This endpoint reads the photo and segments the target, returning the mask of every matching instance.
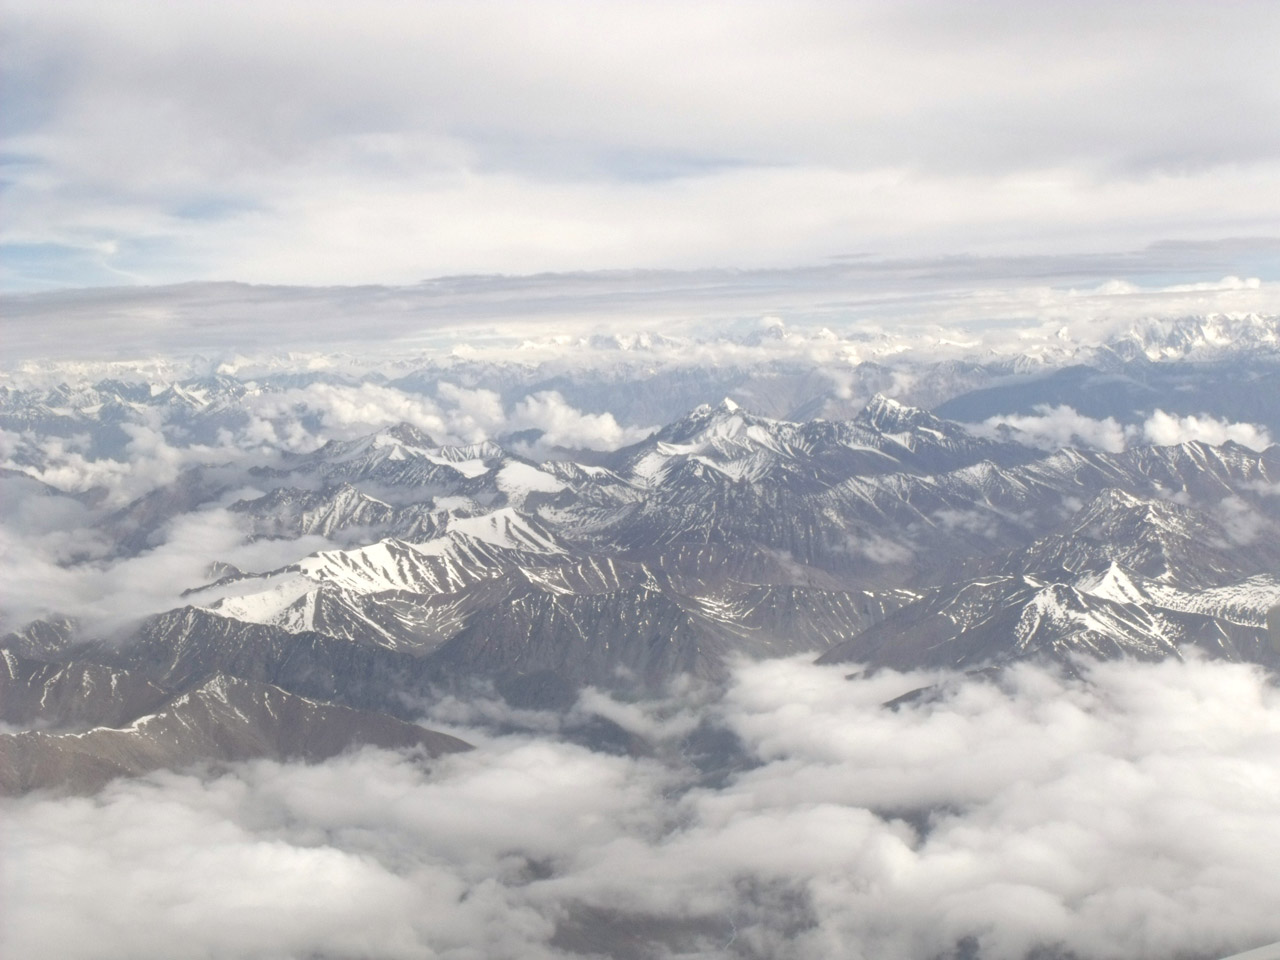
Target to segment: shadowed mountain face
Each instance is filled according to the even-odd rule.
[[[1115,488],[1106,490],[1068,520],[1061,531],[1043,537],[1002,561],[1006,570],[1048,571],[1058,567],[1075,572],[1115,563],[1143,577],[1199,590],[1243,578],[1257,570],[1280,569],[1280,547],[1271,539],[1248,538],[1248,542],[1232,542],[1234,536],[1213,516],[1169,500],[1133,496]]]
[[[388,717],[306,699],[268,685],[218,675],[122,727],[99,726],[80,733],[27,732],[5,737],[0,768],[0,790],[11,794],[51,786],[75,792],[91,792],[115,777],[186,766],[194,762],[231,761],[261,758],[319,761],[360,745],[418,750],[428,757],[470,749],[464,741]]]
[[[1137,579],[1115,564],[1100,574],[1087,574],[1070,583],[1047,582],[1028,576],[995,577],[937,589],[853,638],[830,649],[819,662],[863,662],[906,670],[923,666],[972,668],[1024,658],[1067,661],[1080,655],[1103,658],[1132,657],[1149,660],[1178,655],[1181,649],[1193,646],[1216,658],[1280,664],[1269,644],[1264,622],[1259,623],[1258,612],[1280,594],[1280,582],[1271,577],[1249,585],[1253,594],[1243,607],[1234,610],[1198,605],[1194,594]]]
[[[1116,345],[1115,362],[1106,369],[1077,365],[1040,376],[983,387],[953,397],[935,407],[937,415],[968,424],[1011,414],[1033,414],[1043,407],[1068,406],[1079,413],[1098,419],[1112,417],[1124,422],[1138,422],[1157,408],[1179,415],[1203,415],[1207,410],[1226,420],[1262,424],[1275,433],[1280,433],[1280,374],[1273,364],[1247,355],[1225,362],[1155,363],[1162,350],[1176,349],[1151,342],[1140,347],[1131,343]],[[1245,340],[1229,333],[1223,343],[1244,347]],[[1173,339],[1190,336],[1185,330],[1172,335]],[[1149,358],[1143,350],[1150,350],[1155,356]]]
[[[466,746],[412,724],[423,705],[488,684],[524,709],[570,710],[586,684],[643,696],[685,677],[718,684],[734,659],[800,654],[873,666],[977,668],[1027,659],[1068,663],[1079,657],[1176,658],[1191,646],[1227,660],[1275,661],[1266,618],[1280,601],[1279,499],[1280,447],[1258,452],[1237,444],[1134,445],[1119,454],[1071,448],[1047,452],[1009,439],[988,440],[927,412],[877,395],[852,420],[789,422],[753,414],[731,400],[699,407],[638,443],[589,458],[538,463],[492,442],[448,446],[406,423],[241,472],[199,465],[101,519],[109,553],[143,557],[176,521],[216,501],[265,556],[298,537],[328,538],[326,546],[277,565],[217,564],[184,586],[181,603],[122,628],[99,632],[92,621],[40,620],[3,640],[0,717],[11,732],[0,735],[0,784],[12,792],[56,784],[84,791],[113,776],[194,762],[264,757],[318,759],[363,743],[440,753]],[[601,747],[630,741],[602,720],[581,736]],[[52,488],[35,492],[54,503],[67,499]]]

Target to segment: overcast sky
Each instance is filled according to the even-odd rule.
[[[789,267],[845,256],[998,255],[1132,250],[1165,239],[1198,241],[1280,235],[1280,4],[1260,2],[1026,4],[1021,2],[695,3],[440,3],[261,0],[252,3],[2,0],[4,162],[0,258],[6,290],[216,279],[298,284],[411,283],[430,276],[624,268]]]

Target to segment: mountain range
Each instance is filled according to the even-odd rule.
[[[171,608],[107,628],[58,610],[16,627],[0,644],[6,667],[0,674],[0,790],[93,789],[113,776],[184,764],[262,757],[321,758],[362,743],[413,748],[430,757],[468,745],[417,724],[423,706],[445,696],[498,696],[517,706],[567,713],[588,684],[628,696],[653,695],[683,676],[717,684],[737,658],[800,655],[870,668],[947,667],[980,670],[1031,658],[1073,670],[1081,658],[1206,656],[1275,665],[1280,656],[1267,616],[1280,605],[1280,445],[1257,451],[1237,443],[1133,444],[1119,452],[1028,443],[1014,430],[994,436],[877,393],[850,419],[781,420],[751,412],[731,398],[702,405],[617,451],[538,460],[523,442],[443,443],[409,422],[258,463],[193,462],[125,505],[38,484],[19,464],[4,480],[67,510],[94,511],[105,557],[145,557],[180,519],[216,504],[254,544],[324,543],[281,565],[252,570],[221,561],[184,589]],[[161,402],[227,424],[247,416],[235,383],[174,386]],[[93,413],[104,437],[159,395],[115,385]],[[27,430],[57,437],[92,407],[26,406]],[[601,749],[642,749],[623,731],[598,716],[577,735]],[[985,403],[982,390],[950,406]]]

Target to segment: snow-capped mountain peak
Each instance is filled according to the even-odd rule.
[[[397,424],[380,431],[376,436],[414,448],[425,449],[436,447],[437,445],[433,438],[423,430],[406,421],[402,421]]]
[[[945,423],[923,409],[905,404],[880,393],[875,393],[855,419],[855,422],[868,426],[881,433],[888,434],[900,434],[923,428],[937,430]]]
[[[1120,603],[1142,603],[1150,601],[1150,597],[1118,563],[1113,561],[1101,572],[1088,572],[1077,578],[1073,585],[1079,592]]]
[[[1137,322],[1124,332],[1110,341],[1109,346],[1124,358],[1144,358],[1150,361],[1201,359],[1248,352],[1274,353],[1280,349],[1280,317],[1251,314],[1211,314],[1173,319],[1153,318]]]

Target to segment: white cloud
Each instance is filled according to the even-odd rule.
[[[4,234],[10,243],[71,250],[59,270],[9,268],[25,284],[55,283],[69,271],[95,283],[217,278],[304,283],[401,282],[460,272],[812,262],[854,250],[901,253],[1111,248],[1165,237],[1256,236],[1275,231],[1280,146],[1270,121],[1277,83],[1267,67],[1276,14],[1266,3],[1235,4],[1211,17],[1183,2],[1156,20],[1117,4],[1098,11],[994,4],[959,16],[944,3],[673,5],[626,3],[407,5],[391,0],[327,9],[324,18],[291,0],[246,5],[39,3],[10,0],[5,21],[14,41],[10,148],[24,160],[13,166]],[[1206,90],[1233,109],[1203,109]]]
[[[819,667],[795,659],[741,665],[723,699],[702,707],[739,738],[748,762],[720,788],[700,784],[670,750],[671,763],[596,754],[561,743],[468,731],[480,749],[424,765],[372,750],[313,766],[257,762],[209,777],[169,773],[115,784],[93,799],[31,798],[3,801],[5,955],[120,958],[354,954],[396,957],[564,957],[554,930],[602,911],[619,922],[599,931],[626,930],[626,917],[644,917],[641,936],[700,957],[935,959],[970,939],[986,960],[1021,960],[1033,946],[1049,945],[1086,960],[1161,960],[1172,955],[1217,956],[1280,938],[1276,871],[1280,698],[1259,670],[1223,663],[1098,664],[1081,683],[1022,666],[998,684],[942,675],[881,672],[849,682],[847,667]],[[615,719],[676,746],[689,723],[636,705],[604,705]],[[884,701],[938,679],[951,683],[944,695],[886,710]]]
[[[39,437],[33,434],[0,433],[6,464],[68,494],[101,490],[105,495],[93,509],[70,497],[47,496],[17,480],[7,481],[0,568],[7,585],[0,619],[7,629],[50,614],[78,617],[93,631],[108,632],[123,624],[182,604],[181,591],[205,582],[205,571],[213,561],[225,561],[249,570],[271,569],[333,544],[317,536],[289,542],[247,541],[249,530],[242,517],[224,509],[226,502],[159,504],[175,514],[136,556],[117,556],[110,536],[119,535],[130,519],[112,518],[113,511],[174,482],[189,467],[207,466],[208,497],[244,485],[248,466],[276,463],[279,450],[310,451],[330,439],[352,439],[405,420],[425,430],[439,442],[474,442],[511,430],[537,428],[545,431],[538,450],[560,444],[608,450],[646,435],[647,431],[621,427],[611,414],[584,414],[554,392],[539,392],[504,411],[497,393],[440,383],[437,401],[379,384],[338,385],[322,382],[275,392],[250,392],[244,403],[250,422],[239,432],[223,431],[218,445],[177,444],[165,430],[168,411],[146,408],[136,411],[139,421],[119,425],[128,438],[120,459],[91,457],[89,437]]]
[[[1117,454],[1135,443],[1173,445],[1194,441],[1217,445],[1232,441],[1258,451],[1265,449],[1273,442],[1265,427],[1250,423],[1226,421],[1207,414],[1179,416],[1157,408],[1141,425],[1123,425],[1113,417],[1095,418],[1079,413],[1069,405],[1036,405],[1034,414],[1004,414],[991,417],[980,423],[965,425],[976,435],[994,438],[1011,438],[1031,446],[1051,450],[1067,447],[1089,447]]]
[[[408,422],[439,439],[448,436],[448,426],[438,406],[429,399],[377,384],[367,382],[356,385],[337,385],[322,382],[276,392],[262,392],[247,398],[246,406],[253,416],[272,425],[265,438],[288,447],[308,449],[331,439],[352,439],[400,422]],[[320,429],[314,434],[310,433],[298,422],[307,415],[319,417]]]
[[[98,513],[87,511],[73,501],[15,495],[12,508],[16,516],[6,516],[0,533],[0,575],[7,585],[0,614],[0,630],[15,629],[34,619],[58,614],[78,619],[93,636],[103,636],[124,625],[183,604],[182,591],[208,582],[207,568],[215,561],[227,562],[247,570],[270,570],[335,545],[319,535],[287,541],[273,540],[248,541],[249,528],[243,517],[221,508],[200,509],[180,515],[159,529],[156,545],[131,556],[115,557]]]
[[[940,509],[930,516],[949,532],[964,532],[978,535],[995,540],[1000,534],[1002,517],[991,511],[948,509]]]
[[[27,474],[61,491],[73,493],[100,491],[107,507],[120,507],[149,492],[172,483],[187,469],[198,466],[263,463],[275,459],[275,451],[262,448],[262,443],[278,441],[277,436],[263,437],[250,429],[238,444],[228,432],[221,435],[219,445],[173,443],[160,424],[160,417],[148,415],[143,422],[121,423],[118,428],[129,438],[121,452],[121,459],[93,456],[87,452],[92,445],[87,435],[68,438],[38,435],[34,431],[20,435],[9,434],[8,455],[2,465]]]
[[[968,429],[977,435],[994,438],[1010,437],[1009,430],[1015,431],[1011,438],[1031,446],[1051,450],[1067,447],[1091,447],[1114,453],[1122,452],[1126,447],[1131,433],[1113,417],[1097,419],[1078,413],[1074,408],[1064,405],[1051,406],[1046,404],[1036,406],[1034,415],[1006,414],[991,417],[979,424],[968,425]]]
[[[850,544],[851,552],[858,554],[877,564],[906,564],[914,558],[914,552],[909,543],[904,540],[893,540],[876,534],[854,539]]]
[[[1171,445],[1193,441],[1199,441],[1215,445],[1230,441],[1261,451],[1271,445],[1272,441],[1268,431],[1263,427],[1248,423],[1235,423],[1205,415],[1176,416],[1157,409],[1142,425],[1142,435],[1145,440],[1156,445]]]
[[[782,361],[810,363],[840,391],[854,363],[866,361],[888,365],[893,396],[930,395],[930,374],[909,365],[951,359],[990,359],[990,353],[1053,367],[1090,359],[1089,348],[1145,319],[1217,315],[1215,334],[1230,339],[1237,327],[1222,316],[1259,314],[1258,327],[1280,313],[1280,283],[1268,280],[1256,288],[1170,293],[1157,284],[1114,295],[1076,292],[1070,285],[1128,271],[1170,279],[1205,268],[1275,255],[1276,242],[1156,245],[1146,250],[1119,254],[886,260],[863,258],[795,269],[630,271],[520,277],[453,278],[396,288],[293,288],[211,284],[56,293],[10,300],[6,305],[6,351],[25,383],[53,388],[60,382],[113,377],[161,383],[232,369],[246,380],[286,372],[327,370],[356,380],[371,371],[392,379],[439,361],[514,362],[527,372],[537,364],[559,372],[653,363],[662,367],[716,366],[722,370]],[[788,316],[787,338],[752,345],[728,337],[759,330],[748,318],[768,309]],[[633,329],[632,350],[596,350],[588,336]],[[443,369],[442,379],[493,389]],[[818,333],[825,325],[848,339],[826,339]],[[1062,279],[1054,286],[1044,285],[1045,273]]]
[[[491,437],[500,431],[507,418],[499,395],[491,390],[479,388],[463,388],[446,381],[437,383],[437,397],[449,406],[446,414],[451,433],[470,442],[479,441]]]
[[[1234,494],[1222,499],[1211,508],[1211,513],[1221,525],[1227,537],[1232,544],[1244,546],[1257,542],[1261,538],[1269,538],[1274,536],[1274,521],[1259,512],[1245,499]]]
[[[531,452],[537,456],[555,446],[611,450],[648,436],[649,429],[621,426],[611,413],[585,413],[572,406],[557,391],[540,391],[519,400],[505,410],[499,394],[486,388],[464,388],[443,379],[436,384],[436,399],[369,382],[342,386],[320,383],[278,392],[262,392],[250,398],[246,405],[254,418],[248,433],[253,439],[298,450],[310,450],[329,439],[351,439],[403,421],[425,430],[437,443],[474,443],[514,431],[537,429],[544,434]],[[309,417],[319,422],[314,432],[303,422]]]
[[[543,432],[538,446],[545,448],[557,447],[611,450],[639,441],[652,432],[651,428],[621,427],[611,413],[591,414],[580,411],[572,406],[556,391],[541,391],[524,398],[515,404],[510,416],[509,429],[537,429]]]

